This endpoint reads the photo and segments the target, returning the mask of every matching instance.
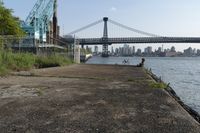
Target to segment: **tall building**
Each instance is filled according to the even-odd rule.
[[[172,45],[170,53],[171,52],[176,52],[174,45],[173,47]]]
[[[160,53],[162,52],[162,47],[159,47],[157,52]]]
[[[123,48],[121,47],[119,47],[119,55],[122,56],[123,54]]]
[[[94,49],[94,53],[98,54],[98,46],[95,46]]]
[[[169,49],[165,50],[164,55],[166,57],[174,57],[178,55],[178,53],[176,51],[174,46],[172,46],[171,49]]]
[[[111,50],[111,54],[114,54],[114,49],[112,45]]]
[[[144,49],[144,53],[149,55],[152,54],[153,50],[152,52],[152,48],[153,47],[149,46],[148,47]]]
[[[141,49],[137,49],[136,55],[141,56],[142,54],[142,50]]]
[[[193,56],[194,55],[193,50],[190,46],[188,49],[184,50],[184,55],[187,56]]]
[[[193,49],[193,54],[195,55],[197,52],[196,48]]]
[[[128,46],[130,45],[125,44],[124,45],[122,48],[122,54],[120,55],[125,56],[132,56],[132,48]]]
[[[133,46],[132,49],[132,55],[135,55],[135,46]]]
[[[115,55],[120,55],[119,52],[119,48],[116,48],[115,51]]]
[[[200,56],[200,49],[197,50],[197,55]]]

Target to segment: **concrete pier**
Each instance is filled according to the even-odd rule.
[[[20,133],[24,132],[29,133],[72,133],[145,133],[200,133],[200,124],[186,111],[182,107],[178,102],[163,89],[151,85],[154,84],[154,80],[148,75],[144,69],[131,66],[105,65],[72,65],[66,67],[42,69],[29,72],[25,72],[15,73],[15,76],[9,76],[0,79],[0,132],[5,133],[10,132]]]

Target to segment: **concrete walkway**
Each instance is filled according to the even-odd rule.
[[[4,78],[0,78],[0,132],[3,133],[86,133],[168,133],[200,133],[200,125],[166,92],[162,89],[158,88],[153,88],[149,85],[153,83],[152,78],[147,75],[143,69],[130,66],[104,65],[73,65],[67,67],[43,69],[39,70],[34,70],[29,73],[20,73],[27,76],[11,76]]]

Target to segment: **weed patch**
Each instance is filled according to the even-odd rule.
[[[5,75],[9,73],[9,71],[25,71],[29,70],[33,68],[39,68],[54,67],[68,65],[73,63],[69,58],[62,56],[57,55],[53,56],[37,56],[33,54],[29,53],[13,53],[10,51],[6,51],[1,50],[0,53],[0,76],[1,76]]]
[[[163,89],[167,87],[168,86],[164,83],[151,82],[149,85],[151,88],[158,89]]]

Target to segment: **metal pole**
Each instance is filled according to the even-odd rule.
[[[74,60],[75,62],[75,48],[74,48],[76,44],[76,40],[75,35],[74,33],[74,44],[72,46],[72,56],[74,57],[72,57]]]
[[[80,53],[79,42],[76,38],[74,41],[74,62],[79,64],[80,62]]]

